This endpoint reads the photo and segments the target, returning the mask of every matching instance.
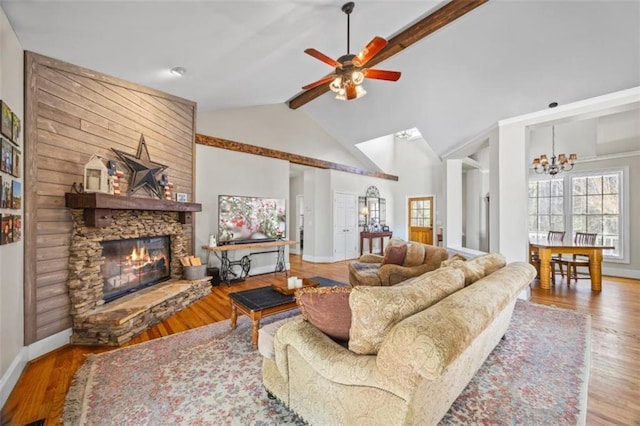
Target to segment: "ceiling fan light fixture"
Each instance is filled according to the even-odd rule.
[[[350,100],[347,96],[347,90],[346,88],[348,84],[352,87],[355,87],[355,96],[351,98],[352,99],[357,99],[362,97],[366,95],[367,91],[363,87],[359,85],[354,85],[351,83],[346,83],[337,91],[335,98],[339,100]]]
[[[342,87],[342,78],[339,76],[338,76],[330,83],[330,87],[331,91],[336,92],[336,93],[340,91]]]
[[[363,81],[364,79],[364,75],[360,70],[356,70],[352,72],[351,76],[351,80],[354,84],[359,86]]]

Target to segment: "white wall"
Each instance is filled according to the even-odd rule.
[[[291,176],[289,181],[290,183],[289,199],[290,203],[289,212],[289,223],[291,224],[291,228],[287,233],[287,239],[300,241],[300,229],[303,224],[300,217],[298,202],[299,197],[304,198],[304,182],[302,173],[298,173],[294,176]],[[296,244],[295,246],[289,246],[290,253],[299,254],[301,253],[300,244]]]
[[[273,149],[352,166],[366,168],[361,161],[352,155],[338,142],[305,113],[303,109],[291,110],[285,103],[205,112],[198,111],[197,126],[197,132],[202,134]]]
[[[197,125],[198,133],[297,154],[356,167],[363,167],[361,162],[347,152],[338,142],[325,132],[303,112],[290,110],[283,104],[205,112],[198,112]],[[224,154],[225,150],[198,145],[196,171],[196,201],[203,204],[203,212],[196,215],[196,248],[200,247],[208,238],[208,234],[217,229],[217,205],[210,204],[217,202],[217,194],[214,201],[206,199],[217,193],[230,194],[230,187],[244,190],[249,195],[261,195],[262,189],[275,187],[286,188],[288,201],[288,230],[293,226],[291,216],[298,191],[290,188],[296,180],[290,180],[288,172],[285,179],[284,164],[282,175],[262,172],[268,169],[274,160],[249,154]],[[387,202],[387,222],[394,231],[394,221],[398,217],[396,209],[399,203],[397,195],[397,182],[337,171],[307,168],[302,173],[302,186],[305,208],[305,241],[303,259],[314,262],[332,262],[332,230],[333,192],[337,191],[354,193],[363,197],[369,185],[376,185]],[[419,194],[432,194],[434,190],[428,187],[434,177],[440,174],[428,168],[402,169],[400,161],[395,161],[395,167],[406,175],[407,188],[421,187]],[[252,167],[238,167],[247,157],[252,157]],[[230,171],[235,181],[228,185]],[[405,159],[411,159],[411,153],[404,152]]]
[[[0,406],[4,405],[26,362],[25,356],[22,352],[24,339],[24,324],[23,273],[24,263],[23,256],[24,246],[22,241],[0,246]],[[0,7],[0,99],[6,102],[24,123],[23,88],[23,50],[5,15],[4,11]],[[18,211],[1,209],[0,213],[21,214],[24,221],[24,210]],[[24,144],[20,145],[24,154]]]
[[[218,195],[229,195],[254,196],[287,199],[287,237],[290,237],[291,212],[295,211],[289,198],[289,162],[285,161],[200,145],[196,145],[196,202],[202,203],[202,212],[196,213],[195,237],[196,241],[196,253],[204,259],[208,258],[208,253],[200,248],[204,245],[208,245],[209,234],[218,234]],[[276,253],[251,256],[251,268],[250,275],[269,272],[273,272],[276,259]],[[229,252],[229,260],[237,260],[249,253],[248,249]],[[209,261],[210,266],[220,266],[219,260],[212,254]],[[241,269],[235,267],[236,273]]]
[[[412,197],[434,196],[434,238],[438,228],[444,221],[444,205],[442,171],[443,167],[441,161],[423,138],[419,138],[411,140],[396,139],[391,156],[396,160],[390,169],[390,173],[397,175],[399,179],[393,192],[395,201],[393,205],[394,219],[393,229],[394,235],[404,239],[408,239],[408,199]],[[390,210],[390,204],[386,209]]]

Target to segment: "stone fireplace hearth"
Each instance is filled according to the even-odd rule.
[[[70,248],[68,286],[71,303],[70,311],[73,322],[72,343],[99,345],[120,345],[176,312],[208,294],[210,290],[209,279],[191,281],[180,280],[182,269],[179,259],[188,255],[178,211],[114,210],[110,214],[111,223],[104,227],[87,226],[83,209],[71,210],[74,226]],[[106,241],[156,237],[170,236],[170,279],[119,298],[108,303],[104,301],[104,282],[101,269],[105,261],[100,243]]]

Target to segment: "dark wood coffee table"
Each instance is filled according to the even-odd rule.
[[[262,318],[289,310],[295,309],[297,306],[294,295],[285,295],[275,291],[271,286],[231,293],[229,295],[231,306],[231,329],[237,328],[237,321],[238,311],[248,316],[252,322],[252,344],[254,349],[257,348],[259,324]]]

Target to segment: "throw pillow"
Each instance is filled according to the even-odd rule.
[[[349,287],[317,287],[315,288],[303,288],[296,291],[295,295],[297,303],[301,311],[302,319],[309,322],[332,339],[338,341],[348,341],[351,324],[351,310],[349,304],[349,295],[352,289]]]
[[[386,287],[377,287],[359,286],[353,288],[349,297],[349,303],[352,311],[351,326],[349,334],[349,350],[361,354],[376,354],[386,335],[394,325],[405,318],[425,309],[464,287],[464,275],[461,271],[451,268],[436,270],[411,279],[409,283],[400,286]]]
[[[395,246],[390,247],[385,255],[381,265],[389,264],[402,265],[407,251],[407,244]]]

